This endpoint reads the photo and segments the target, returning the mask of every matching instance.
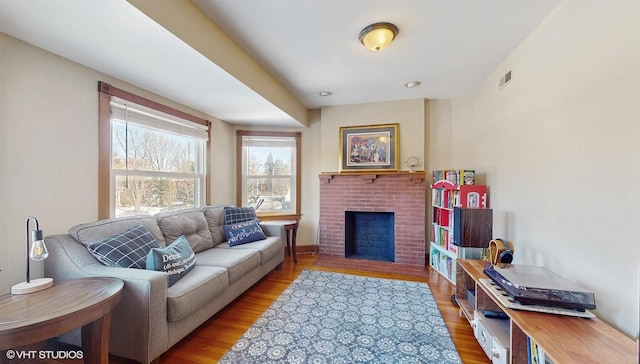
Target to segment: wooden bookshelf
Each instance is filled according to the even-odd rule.
[[[482,278],[489,278],[483,273],[484,261],[459,259],[456,266],[457,281],[456,290],[456,300],[460,307],[461,315],[467,318],[471,322],[473,316],[474,305],[477,310],[497,310],[505,312],[511,320],[510,331],[510,364],[528,363],[527,338],[531,338],[544,350],[546,357],[556,364],[573,363],[638,363],[638,345],[634,340],[597,318],[589,319],[552,314],[509,309],[504,306],[478,281]],[[467,289],[475,289],[475,302],[468,302],[467,297]]]
[[[456,260],[460,258],[465,259],[479,259],[481,255],[481,250],[488,245],[492,235],[492,210],[488,208],[487,187],[478,185],[461,185],[448,180],[440,179],[431,184],[431,240],[429,246],[429,258],[430,266],[452,283],[456,285]],[[455,174],[451,179],[457,181],[461,180],[463,172],[450,170],[452,171],[432,171],[433,178],[444,176],[449,172]]]

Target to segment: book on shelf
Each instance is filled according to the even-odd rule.
[[[455,184],[459,184],[459,175],[457,172],[457,171],[452,170],[449,170],[445,171],[445,178],[446,180]]]
[[[440,191],[438,190],[433,190],[432,193],[432,206],[436,207],[440,206]]]
[[[442,254],[440,256],[439,270],[445,277],[448,277],[447,272],[447,268],[446,270],[447,264],[447,256]]]
[[[440,269],[440,253],[438,250],[434,249],[431,252],[431,264],[435,269],[439,271]]]
[[[441,240],[442,238],[442,246],[446,246],[447,245],[450,238],[450,234],[449,230],[442,228],[441,229],[442,235]]]
[[[437,170],[432,172],[432,180],[435,184],[437,181],[446,180],[454,184],[459,185],[475,185],[475,170],[463,169],[461,170]]]
[[[444,193],[446,192],[438,189],[434,189],[432,192],[432,206],[444,208],[451,208],[451,202],[449,197],[449,193]]]
[[[455,256],[459,256],[459,247],[455,245],[450,241],[448,241],[447,246],[447,250],[455,254],[457,255]]]
[[[528,364],[552,364],[552,361],[546,357],[544,350],[539,346],[535,340],[530,337],[527,337],[527,354]]]
[[[450,238],[450,234],[448,229],[442,227],[435,224],[433,226],[433,242],[437,245],[446,248],[449,240]]]
[[[443,264],[442,268],[446,270],[443,272],[444,276],[453,282],[455,282],[456,269],[455,266],[455,259],[443,255]]]
[[[435,208],[434,215],[434,223],[435,223],[443,227],[450,227],[451,225],[451,216],[452,214],[450,210],[436,209]]]

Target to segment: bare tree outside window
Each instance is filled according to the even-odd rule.
[[[248,163],[249,169],[247,176],[247,193],[249,205],[254,205],[263,200],[257,211],[274,211],[287,209],[290,202],[291,180],[291,152],[289,148],[277,148],[277,151],[271,148],[255,147],[250,147],[247,152],[248,158],[250,162]],[[273,157],[274,151],[276,151],[279,157]]]
[[[99,80],[98,85],[99,104],[98,129],[98,218],[103,219],[136,214],[154,214],[161,211],[203,206],[209,202],[210,183],[208,157],[206,153],[208,149],[211,129],[211,123],[207,120],[116,87]]]
[[[177,135],[133,124],[114,120],[112,124],[113,134],[112,138],[113,148],[112,169],[116,174],[116,197],[115,202],[116,216],[132,215],[146,213],[150,214],[173,209],[195,207],[198,183],[196,176],[198,160],[196,153],[198,141],[192,138]]]
[[[263,132],[252,131],[250,132],[238,131],[240,147],[239,152],[240,156],[239,161],[241,165],[239,177],[241,181],[241,195],[239,196],[242,206],[253,206],[259,214],[278,215],[297,215],[298,211],[299,186],[298,175],[299,164],[297,160],[299,156],[299,134],[295,133]]]

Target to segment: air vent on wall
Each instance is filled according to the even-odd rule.
[[[504,76],[500,78],[499,83],[499,87],[500,89],[504,87],[505,85],[511,81],[512,77],[511,71],[508,71]]]

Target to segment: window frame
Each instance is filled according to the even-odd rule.
[[[111,212],[111,186],[112,182],[111,173],[112,144],[111,119],[111,100],[112,96],[167,114],[193,122],[207,127],[209,136],[204,148],[204,172],[205,176],[204,181],[205,185],[204,192],[204,203],[209,205],[211,196],[211,168],[210,164],[211,142],[211,125],[210,121],[192,115],[115,87],[103,81],[98,81],[99,101],[99,134],[98,147],[99,151],[98,162],[98,219],[105,219],[112,218]]]
[[[291,137],[295,139],[296,156],[295,157],[295,205],[294,212],[285,214],[276,212],[256,212],[260,220],[291,219],[299,220],[301,216],[301,132],[260,131],[254,130],[236,130],[236,206],[243,206],[243,190],[244,174],[242,166],[243,162],[242,156],[243,154],[243,136],[283,137]]]

